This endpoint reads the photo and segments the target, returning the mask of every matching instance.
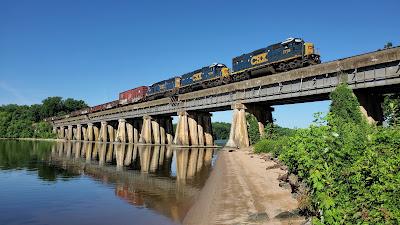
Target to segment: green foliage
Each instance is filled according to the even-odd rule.
[[[392,42],[388,42],[384,45],[384,49],[387,49],[393,47],[393,43]]]
[[[258,124],[258,122],[255,116],[251,114],[247,114],[246,117],[246,118],[248,125],[248,132],[250,143],[250,144],[254,144],[258,142],[260,139],[260,134]]]
[[[217,140],[227,140],[229,137],[230,129],[231,125],[230,123],[220,122],[213,122],[212,125],[213,135],[216,141]]]
[[[0,106],[0,137],[9,138],[29,138],[33,137],[38,138],[53,138],[52,129],[48,123],[42,122],[43,119],[48,117],[66,113],[87,107],[87,105],[82,101],[80,101],[69,98],[64,101],[61,97],[50,97],[44,100],[43,99],[43,104],[37,104],[29,106],[23,105],[21,106],[13,104]]]
[[[272,135],[270,139],[262,140],[255,145],[256,152],[267,151],[279,156],[280,160],[287,165],[291,173],[294,173],[311,188],[311,202],[314,213],[313,224],[400,224],[400,194],[399,190],[400,184],[400,130],[397,126],[382,128],[384,127],[369,126],[359,111],[359,106],[351,90],[344,85],[340,85],[331,95],[332,102],[330,112],[325,118],[317,117],[314,124],[306,129],[298,129],[290,136]]]
[[[347,84],[341,84],[330,94],[330,98],[332,101],[330,107],[330,114],[332,115],[328,121],[337,125],[350,122],[359,123],[363,123],[365,119],[363,117],[359,109],[359,103],[357,99],[352,90],[348,88]]]
[[[289,140],[289,137],[287,136],[277,136],[279,137],[271,138],[264,138],[257,142],[254,146],[254,150],[256,153],[267,152],[272,153],[275,157],[281,154],[282,151],[284,150],[285,146]]]
[[[391,94],[385,96],[383,105],[384,113],[384,117],[387,124],[391,126],[396,126],[400,125],[400,95],[398,94]]]
[[[86,103],[84,101],[80,100],[75,100],[71,98],[66,98],[68,99],[64,100],[63,101],[61,97],[49,97],[42,101],[42,105],[39,111],[40,112],[40,116],[36,122],[48,117],[55,116],[64,115],[74,111],[88,107]]]

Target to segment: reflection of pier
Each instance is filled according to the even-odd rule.
[[[115,192],[119,197],[136,206],[150,208],[171,218],[175,221],[181,221],[189,208],[193,197],[197,193],[210,172],[213,149],[200,148],[186,149],[174,149],[169,146],[158,146],[123,144],[109,144],[97,142],[57,142],[57,148],[52,150],[51,163],[58,165],[65,169],[78,173],[84,173],[104,182],[116,184],[116,188]],[[176,167],[176,178],[172,170]]]

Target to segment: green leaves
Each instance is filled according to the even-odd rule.
[[[316,215],[312,220],[313,224],[400,224],[400,129],[394,121],[392,127],[378,127],[369,125],[360,113],[357,100],[351,90],[344,85],[340,85],[331,95],[332,102],[329,114],[325,118],[318,114],[313,125],[306,129],[297,129],[293,135],[276,137],[266,140],[262,140],[255,145],[255,150],[260,152],[265,148],[277,155],[281,161],[287,165],[291,173],[297,174],[311,189],[311,199]],[[396,116],[398,112],[398,104],[390,101],[389,108],[393,112],[389,120],[397,121]]]
[[[32,137],[43,138],[53,138],[52,129],[49,124],[42,122],[44,118],[77,110],[81,108],[87,107],[86,103],[69,98],[64,101],[61,97],[50,97],[44,100],[43,99],[43,104],[36,104],[29,106],[23,105],[21,106],[13,104],[0,106],[0,137],[13,138],[28,138]]]

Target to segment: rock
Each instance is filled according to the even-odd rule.
[[[274,164],[274,165],[266,167],[266,170],[279,168],[280,166],[278,164]]]
[[[288,169],[289,168],[285,165],[282,165],[281,163],[280,167],[282,170],[287,171]]]
[[[283,174],[278,177],[278,180],[283,181],[285,181],[286,182],[288,178],[288,173],[287,172]]]
[[[292,189],[297,189],[299,185],[298,176],[294,175],[295,174],[291,174],[288,176],[288,180],[289,184],[294,188]]]
[[[261,212],[257,213],[254,213],[249,215],[248,220],[248,222],[264,222],[269,220],[269,217],[267,213],[265,212]]]
[[[285,182],[281,182],[280,181],[279,186],[285,189],[291,190],[291,187],[289,183]]]
[[[281,219],[284,219],[297,217],[301,216],[299,215],[300,211],[297,209],[290,211],[285,211],[280,213],[273,218]]]

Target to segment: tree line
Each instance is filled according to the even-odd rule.
[[[50,124],[43,122],[43,119],[53,116],[65,115],[76,110],[88,107],[84,101],[80,100],[76,100],[72,98],[62,99],[62,97],[49,97],[44,99],[41,104],[25,105],[8,104],[0,106],[0,137],[7,138],[52,138],[56,136],[52,132],[52,128]]]

